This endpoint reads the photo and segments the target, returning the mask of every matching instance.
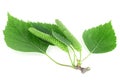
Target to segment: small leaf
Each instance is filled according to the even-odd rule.
[[[49,45],[49,43],[41,39],[40,39],[32,34],[28,31],[28,28],[32,26],[31,25],[30,23],[27,23],[21,20],[19,20],[13,17],[9,14],[8,15],[8,21],[6,27],[4,31],[5,41],[7,45],[11,48],[19,51],[30,52],[38,52],[45,53]]]
[[[87,47],[91,53],[103,53],[108,52],[112,50],[116,47],[116,37],[113,29],[112,28],[111,22],[107,22],[109,23],[105,23],[104,25],[100,25],[94,28],[89,29],[85,31],[84,31],[83,35],[83,39]]]
[[[56,39],[60,41],[66,45],[70,46],[69,45],[71,44],[70,41],[69,41],[63,36],[53,30],[52,33],[52,34]]]

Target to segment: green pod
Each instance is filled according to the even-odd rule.
[[[48,34],[47,34],[36,29],[36,28],[31,27],[28,29],[29,31],[30,32],[34,35],[42,39],[55,45],[59,47],[63,50],[67,52],[68,52],[68,50],[67,46],[53,37]]]
[[[63,24],[62,22],[57,19],[55,21],[58,26],[60,31],[63,32],[63,33],[66,37],[71,43],[74,48],[78,51],[81,51],[81,46],[79,42],[71,33]]]

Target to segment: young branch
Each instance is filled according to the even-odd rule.
[[[62,66],[71,67],[72,69],[72,66],[64,64],[62,64],[56,61],[47,54],[45,54],[47,57],[55,63]]]

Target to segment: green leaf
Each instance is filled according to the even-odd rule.
[[[70,41],[69,41],[63,36],[53,30],[52,33],[53,36],[58,40],[65,44],[65,45],[70,46],[71,42],[70,44]]]
[[[116,47],[116,38],[115,33],[112,27],[111,22],[107,22],[109,23],[105,23],[104,25],[100,25],[94,28],[89,29],[85,31],[84,31],[83,35],[83,39],[87,47],[91,53],[103,53],[108,52],[112,50]]]
[[[30,52],[38,52],[45,53],[49,45],[49,43],[41,39],[40,39],[32,34],[28,31],[28,28],[31,27],[31,23],[27,23],[21,20],[17,20],[19,19],[12,17],[9,13],[8,15],[8,21],[6,27],[4,31],[5,41],[7,45],[11,48],[19,51]]]

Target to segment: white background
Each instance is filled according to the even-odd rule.
[[[53,82],[62,82],[66,81],[71,82],[120,82],[120,52],[119,54],[120,46],[120,34],[119,36],[120,30],[120,4],[119,0],[0,0],[0,82]],[[4,40],[3,31],[7,22],[7,14],[8,12],[12,15],[20,19],[27,21],[35,21],[53,23],[56,18],[61,20],[75,36],[77,39],[83,43],[83,56],[88,52],[82,40],[82,32],[86,29],[102,24],[111,20],[112,22],[113,27],[116,33],[117,39],[117,47],[111,52],[103,54],[94,54],[89,57],[84,63],[83,61],[83,66],[87,66],[92,67],[90,71],[84,74],[80,74],[82,73],[78,70],[76,70],[69,68],[60,66],[55,64],[45,56],[43,54],[37,53],[29,53],[19,52],[9,48],[5,43]],[[48,49],[48,53],[57,60],[61,62],[65,62],[69,64],[69,60],[66,53],[57,48],[52,47]]]

